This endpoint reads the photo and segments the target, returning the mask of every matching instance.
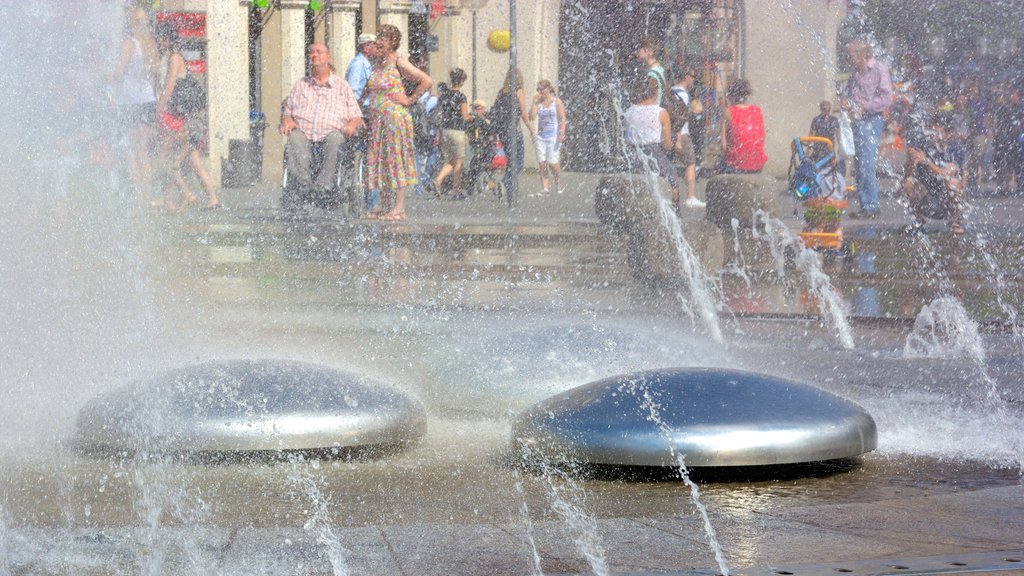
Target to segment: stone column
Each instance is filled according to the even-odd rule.
[[[335,8],[331,16],[331,41],[329,47],[337,73],[343,78],[349,63],[356,54],[356,7]]]
[[[823,3],[818,0],[793,0],[787,9],[780,9],[772,4],[752,1],[745,2],[743,10],[745,37],[742,69],[753,90],[750,102],[761,107],[764,115],[766,134],[766,149],[769,159],[764,171],[775,176],[785,176],[790,156],[790,143],[793,138],[806,134],[811,120],[818,113],[818,103],[825,98],[834,99],[835,81],[835,38],[829,31],[835,29],[835,15],[842,10],[842,2]]]
[[[307,74],[305,61],[306,55],[304,9],[298,8],[283,8],[280,13],[280,27],[281,39],[280,43],[281,57],[281,88],[286,96],[296,81]]]
[[[408,31],[408,21],[409,7],[408,2],[388,2],[381,0],[379,6],[379,20],[380,24],[389,24],[398,28],[402,35],[398,53],[407,57],[409,54]]]
[[[209,172],[214,181],[219,183],[221,175],[221,161],[228,158],[230,139],[249,139],[248,104],[247,19],[246,4],[216,0],[210,0],[207,5],[207,37],[209,145]]]
[[[282,9],[274,14],[264,29],[261,38],[262,47],[261,75],[262,79],[261,108],[266,115],[268,125],[265,134],[263,164],[263,181],[279,181],[282,175],[283,139],[277,132],[280,121],[281,106],[296,81],[306,74],[305,65],[305,42],[304,11],[301,7],[285,5]]]

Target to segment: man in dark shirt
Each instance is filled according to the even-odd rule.
[[[809,136],[828,138],[832,143],[832,150],[838,159],[839,119],[831,113],[832,106],[830,101],[826,100],[819,104],[820,114],[812,119],[809,131]],[[827,149],[822,145],[813,145],[810,150],[812,159],[818,160],[827,154]],[[839,160],[839,168],[840,174],[845,174],[845,160]]]
[[[828,138],[836,145],[839,129],[839,123],[837,118],[831,114],[831,102],[826,100],[821,102],[819,106],[820,114],[813,119],[810,126],[809,135],[812,136]]]
[[[439,97],[441,138],[441,167],[429,187],[435,196],[440,196],[441,185],[448,176],[452,176],[452,185],[453,199],[459,199],[463,197],[461,184],[467,144],[465,129],[466,122],[472,120],[466,97],[461,89],[467,77],[465,72],[459,68],[453,68],[450,73],[450,85],[440,85]]]
[[[962,169],[965,159],[965,150],[954,141],[953,128],[954,118],[947,112],[932,113],[921,129],[908,129],[907,152],[907,162],[901,190],[907,198],[915,221],[907,230],[921,233],[926,218],[939,219],[948,219],[950,231],[954,236],[962,236],[964,232],[962,220],[963,188]]]

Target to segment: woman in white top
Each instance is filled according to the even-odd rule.
[[[559,183],[560,173],[560,148],[566,134],[566,115],[563,103],[556,95],[551,82],[547,80],[539,80],[529,115],[530,122],[537,120],[537,126],[535,137],[535,143],[542,188],[541,196],[550,194],[549,179],[549,172],[555,189],[559,194],[564,193]]]
[[[156,94],[155,87],[157,79],[158,55],[154,39],[149,29],[148,16],[140,6],[126,9],[125,37],[121,47],[118,65],[113,74],[113,80],[120,84],[121,123],[129,134],[131,145],[129,167],[134,184],[144,203],[151,200],[153,178],[152,171],[151,146],[156,118]]]
[[[633,104],[624,112],[625,141],[627,145],[627,158],[633,171],[643,170],[647,160],[655,163],[658,173],[668,179],[672,192],[672,202],[677,212],[681,212],[680,203],[680,188],[676,170],[666,153],[674,148],[669,113],[657,103],[658,95],[658,82],[649,76],[640,79],[634,89]]]

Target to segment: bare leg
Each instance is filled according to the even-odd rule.
[[[455,159],[452,164],[453,168],[452,173],[452,188],[454,195],[458,196],[462,194],[462,189],[463,159]]]
[[[558,193],[561,193],[562,191],[560,183],[560,163],[548,163],[547,165],[550,172],[554,190]]]
[[[177,132],[166,130],[161,130],[160,145],[164,173],[168,174],[180,193],[178,206],[182,211],[198,201],[195,196],[189,189],[181,171],[181,167],[187,154],[187,134],[184,130]],[[165,210],[174,211],[174,204],[168,191],[165,195]]]
[[[952,178],[948,181],[947,192],[947,207],[948,211],[950,232],[956,236],[962,236],[964,233],[961,210],[964,196],[963,183],[961,180]]]
[[[440,169],[434,179],[435,187],[439,190],[444,181],[454,170],[453,163],[445,163]]]
[[[130,155],[129,167],[136,190],[144,204],[148,205],[151,199],[153,187],[153,181],[152,162],[150,154],[150,145],[153,135],[151,127],[141,126],[132,133],[131,140],[132,149]]]
[[[544,162],[539,162],[539,168],[540,178],[542,186],[542,192],[545,193],[549,192],[548,164]]]
[[[199,150],[195,149],[191,149],[188,156],[189,163],[199,179],[202,186],[208,197],[207,208],[212,208],[220,204],[217,194],[216,188],[211,177],[206,169],[202,156]]]
[[[687,199],[696,199],[696,166],[692,164],[685,168],[685,178],[687,189]]]
[[[400,221],[405,219],[404,202],[405,194],[408,187],[401,187],[396,190],[388,192],[388,196],[394,196],[394,203],[391,209],[386,213],[379,217],[380,220],[385,221]]]

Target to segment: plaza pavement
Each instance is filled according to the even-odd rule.
[[[589,574],[591,569],[565,522],[552,518],[533,523],[534,548],[524,539],[522,523],[467,522],[407,523],[366,527],[287,528],[169,527],[162,530],[161,541],[180,544],[158,552],[147,548],[145,529],[116,527],[70,530],[0,528],[0,574],[145,574],[154,554],[163,554],[156,574],[194,574],[197,560],[212,574],[289,574],[476,575],[537,574],[532,558],[537,554],[544,574]],[[711,509],[711,521],[724,548],[731,573],[755,576],[791,576],[986,573],[1024,575],[1024,485],[1012,484],[963,490],[891,490],[869,501],[822,503],[821,498],[780,508],[743,505],[731,510]],[[700,516],[689,512],[681,491],[677,510],[595,517],[593,530],[600,537],[609,574],[675,574],[717,575],[720,571],[704,535]],[[537,175],[525,173],[519,206],[511,211],[505,203],[486,197],[457,201],[410,196],[407,226],[428,229],[433,226],[522,226],[594,223],[593,196],[600,174],[566,173],[564,194],[537,198]],[[270,184],[222,190],[224,210],[200,213],[203,220],[219,222],[277,213],[278,188]],[[1019,234],[1024,200],[991,195],[974,199],[968,225],[975,233],[990,230]],[[870,227],[899,227],[907,222],[903,208],[886,194],[878,220],[845,222],[851,233]],[[781,215],[794,231],[800,226],[789,199],[781,199]],[[683,222],[703,218],[703,210],[686,209]],[[51,558],[46,550],[73,552],[77,558]],[[321,213],[316,218],[343,219],[343,213]]]

